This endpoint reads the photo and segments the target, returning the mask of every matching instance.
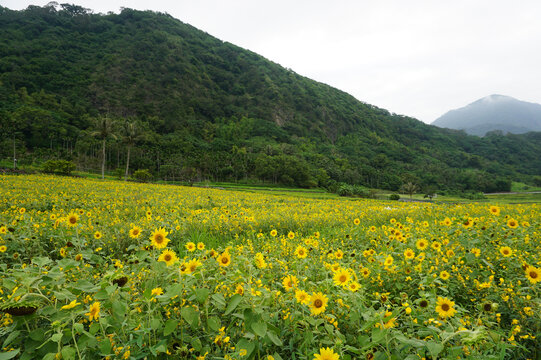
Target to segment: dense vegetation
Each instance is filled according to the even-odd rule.
[[[422,189],[495,191],[509,189],[511,178],[528,182],[541,173],[538,154],[541,150],[541,133],[504,136],[495,132],[483,138],[468,136],[462,132],[440,129],[359,101],[344,92],[301,76],[256,54],[220,40],[164,14],[123,9],[120,14],[95,14],[81,7],[65,4],[60,6],[30,7],[20,12],[0,7],[0,132],[0,158],[7,159],[17,156],[19,164],[44,162],[49,159],[73,160],[83,170],[98,170],[105,158],[104,168],[128,173],[147,168],[153,176],[173,180],[191,180],[195,179],[261,181],[308,187],[318,186],[335,187],[340,182],[394,190],[409,182],[419,185]]]

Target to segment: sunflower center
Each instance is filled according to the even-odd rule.
[[[449,311],[450,307],[448,304],[442,304],[441,309],[442,307],[442,310],[446,312]]]
[[[488,312],[489,310],[490,312],[492,308],[491,304],[485,304],[484,306],[484,310]]]
[[[172,260],[172,256],[170,254],[166,254],[164,257],[164,259],[167,263],[168,262]]]
[[[139,234],[139,230],[135,229],[134,228],[133,233],[134,235],[138,235]]]
[[[223,264],[227,264],[229,261],[227,257],[223,257],[221,261]]]
[[[530,271],[529,274],[530,278],[535,279],[538,277],[538,273],[534,271]]]
[[[423,308],[428,306],[428,305],[427,301],[424,300],[420,302],[420,306]]]
[[[506,255],[508,255],[509,254],[509,250],[506,249],[502,252]]]
[[[71,224],[75,224],[77,221],[78,220],[74,217],[71,217],[70,216],[69,221]]]
[[[346,282],[347,278],[345,275],[341,275],[339,279],[341,283],[342,281],[342,283],[345,282]]]
[[[314,302],[314,307],[318,308],[322,307],[323,303],[321,299],[316,299]]]

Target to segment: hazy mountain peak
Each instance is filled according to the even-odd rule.
[[[470,134],[483,136],[488,132],[494,130],[500,130],[505,133],[509,132],[514,133],[523,133],[531,131],[541,131],[541,104],[525,102],[506,95],[492,94],[475,101],[464,107],[450,111],[435,120],[432,124],[441,127],[463,130]]]

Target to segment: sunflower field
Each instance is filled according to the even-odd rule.
[[[142,359],[146,358],[211,359],[305,359],[310,360],[367,359],[541,359],[541,205],[514,205],[405,203],[387,201],[309,198],[165,185],[142,184],[38,175],[0,176],[0,359]]]

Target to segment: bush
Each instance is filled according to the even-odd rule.
[[[120,168],[116,168],[114,171],[114,175],[118,180],[122,180],[122,179],[124,175],[124,170]]]
[[[389,200],[393,200],[398,201],[400,199],[400,195],[398,194],[392,194],[389,196]]]
[[[76,166],[72,161],[62,160],[48,160],[42,165],[43,167],[43,171],[47,173],[53,173],[66,175],[70,175],[73,170],[75,170]]]
[[[133,173],[133,177],[136,181],[143,182],[147,182],[151,180],[152,179],[152,175],[149,171],[148,169],[139,169],[141,170],[137,170]]]

